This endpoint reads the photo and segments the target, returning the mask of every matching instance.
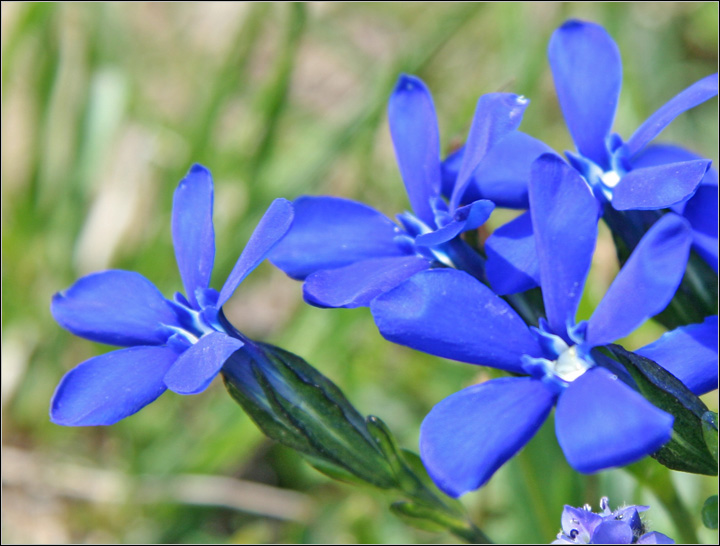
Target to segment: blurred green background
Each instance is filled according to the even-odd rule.
[[[48,422],[48,403],[62,374],[81,361],[112,348],[77,339],[57,326],[49,314],[50,297],[80,276],[106,267],[140,271],[168,295],[181,288],[169,232],[172,191],[193,161],[209,166],[215,176],[217,257],[213,286],[219,288],[265,208],[274,198],[326,193],[361,200],[391,215],[409,207],[395,163],[385,115],[386,100],[400,71],[420,75],[433,91],[445,151],[463,141],[479,94],[501,90],[521,93],[532,99],[521,128],[561,151],[572,147],[555,98],[545,51],[551,32],[567,18],[580,17],[603,24],[621,47],[625,77],[615,130],[626,137],[653,111],[686,86],[717,69],[718,3],[318,3],[306,4],[226,3],[2,3],[2,534],[4,543],[189,542],[453,542],[452,536],[411,529],[388,512],[389,496],[331,481],[304,463],[296,453],[267,441],[217,381],[201,396],[183,397],[170,393],[116,426],[71,429]],[[303,305],[300,286],[266,263],[251,276],[225,308],[238,330],[298,353],[338,384],[361,412],[382,416],[405,447],[416,450],[419,424],[434,403],[465,386],[489,377],[485,369],[431,357],[389,344],[380,337],[367,310],[322,310]],[[583,478],[570,470],[556,443],[551,418],[547,426],[480,491],[463,497],[474,521],[498,542],[550,542],[558,531],[563,504],[595,506],[603,494],[614,504],[652,503],[648,518],[652,528],[678,538],[673,522],[652,492],[621,469]],[[717,161],[718,144],[716,99],[681,116],[661,136]],[[717,492],[717,479],[668,472],[651,460],[647,465],[656,490],[673,482],[703,542],[716,543],[718,533],[700,529],[699,509],[706,496]],[[612,245],[603,232],[582,312],[588,314],[617,270]],[[632,349],[657,337],[663,329],[648,324],[624,344]],[[717,410],[716,393],[705,401]]]

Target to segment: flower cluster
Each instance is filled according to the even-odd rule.
[[[635,505],[627,506],[611,512],[607,496],[600,499],[601,513],[593,513],[590,505],[586,504],[581,508],[577,508],[566,505],[562,513],[561,520],[562,530],[551,544],[675,544],[673,540],[660,532],[648,532],[640,516],[639,512],[647,510],[648,506]]]
[[[617,47],[602,26],[570,20],[554,33],[547,51],[561,107],[577,149],[564,160],[541,142],[517,130],[528,99],[511,94],[491,94],[480,97],[465,146],[441,162],[437,123],[430,92],[417,77],[401,76],[389,100],[388,119],[399,167],[413,211],[398,215],[396,223],[361,203],[330,197],[302,197],[296,200],[296,222],[269,257],[273,263],[304,284],[305,301],[321,307],[369,307],[384,338],[434,355],[512,372],[513,377],[494,379],[453,394],[435,406],[421,425],[421,457],[434,482],[453,497],[480,487],[535,434],[554,406],[557,439],[571,466],[583,473],[629,464],[661,448],[672,436],[673,417],[644,398],[626,369],[597,349],[624,337],[668,306],[682,281],[692,251],[717,268],[717,199],[717,175],[708,161],[675,146],[649,144],[678,115],[718,94],[718,74],[706,77],[677,95],[648,119],[626,142],[611,132],[623,73]],[[697,324],[685,324],[637,352],[657,362],[698,395],[717,387],[717,319],[714,315]],[[603,218],[629,249],[623,267],[588,321],[578,321],[576,314],[594,253],[599,220]],[[494,231],[483,247],[473,247],[462,234],[483,224],[495,207],[527,209],[523,214]],[[543,305],[534,307],[521,291],[540,286]],[[528,321],[528,304],[540,319]]]
[[[198,394],[227,365],[231,391],[240,399],[252,399],[253,416],[275,437],[320,460],[339,445],[334,464],[341,469],[352,458],[361,476],[371,476],[378,464],[367,464],[352,442],[338,441],[333,428],[323,437],[325,421],[362,440],[366,452],[383,461],[375,436],[332,384],[288,352],[254,344],[228,324],[221,310],[241,282],[266,257],[291,277],[304,281],[305,301],[320,307],[369,307],[380,332],[386,339],[438,356],[506,371],[512,375],[465,388],[436,404],[421,425],[421,457],[436,486],[454,498],[479,487],[528,442],[554,409],[557,440],[571,467],[585,474],[628,464],[657,451],[673,437],[674,417],[645,398],[633,375],[601,348],[625,337],[670,305],[689,270],[691,255],[717,274],[717,175],[708,161],[676,146],[650,144],[675,117],[718,94],[718,74],[705,77],[663,105],[625,141],[611,131],[620,90],[622,68],[617,47],[602,26],[570,20],[552,35],[548,54],[560,104],[577,149],[563,157],[518,128],[530,100],[507,92],[480,96],[464,147],[441,161],[438,124],[430,91],[418,77],[402,75],[390,96],[388,115],[393,145],[411,209],[392,220],[363,203],[327,196],[276,200],[266,212],[219,293],[209,287],[214,258],[213,186],[209,171],[196,164],[178,186],[173,202],[172,237],[185,293],[166,299],[142,274],[111,270],[86,276],[53,298],[51,310],[58,323],[78,336],[125,348],[85,361],[64,376],[51,402],[51,420],[62,425],[107,425],[131,415],[169,389],[180,394]],[[656,363],[682,382],[683,395],[700,395],[717,387],[717,314],[686,322],[635,353]],[[559,543],[660,543],[667,536],[645,532],[636,506],[610,512],[605,498],[600,515],[566,506]],[[627,251],[616,278],[589,318],[580,321],[578,310],[594,253],[600,220],[604,220]],[[481,227],[498,207],[523,210],[516,219],[496,229],[482,247],[463,235]],[[398,465],[389,464],[383,486],[393,482]],[[260,374],[256,368],[263,359],[275,368]],[[541,301],[524,291],[540,286]]]

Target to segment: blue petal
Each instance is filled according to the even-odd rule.
[[[666,333],[653,343],[635,351],[636,353],[652,360],[667,370],[680,380],[696,395],[701,395],[718,388],[718,316],[707,317],[703,323],[679,327]]]
[[[707,160],[696,160],[687,162],[673,163],[643,168],[635,169],[624,175],[613,191],[612,200],[612,206],[617,210],[647,210],[667,208],[688,198],[692,195],[710,167],[711,162]]]
[[[602,367],[594,367],[571,383],[560,396],[557,405],[555,421],[558,441],[570,465],[579,472],[590,473],[604,469],[629,464],[657,450],[671,438],[673,417],[657,408]]]
[[[592,259],[597,235],[598,206],[595,198],[586,183],[577,172],[555,155],[545,154],[533,164],[530,183],[530,209],[538,256],[541,284],[548,322],[553,332],[564,336],[568,324],[574,321],[575,315]]]
[[[571,20],[562,25],[553,35],[549,43],[548,54],[558,97],[567,125],[580,154],[590,159],[604,169],[608,169],[608,154],[605,141],[611,130],[622,81],[622,68],[620,55],[617,46],[605,30],[597,24]]]
[[[370,305],[377,327],[386,339],[430,354],[461,361],[522,373],[521,355],[540,356],[540,349],[526,325],[510,306],[487,287],[466,273],[450,269],[436,269],[418,273],[391,291],[376,298]]]
[[[458,208],[453,215],[454,219],[450,223],[435,231],[419,235],[415,240],[416,245],[430,247],[442,244],[452,239],[461,233],[476,229],[485,223],[490,216],[495,207],[494,203],[488,200],[479,200],[468,205]]]
[[[601,516],[590,511],[565,505],[564,509],[561,515],[561,527],[564,533],[569,536],[572,532],[574,528],[580,535],[585,534],[587,535],[586,541],[590,538],[595,529],[604,520]]]
[[[545,420],[554,402],[554,395],[542,382],[526,378],[500,378],[467,388],[446,398],[435,406],[423,421],[420,433],[420,454],[425,466],[436,485],[450,496],[456,497],[483,486],[498,469],[529,441]]]
[[[682,279],[688,259],[691,241],[691,233],[687,222],[674,213],[668,213],[655,223],[643,237],[628,259],[588,321],[586,339],[593,346],[603,345],[628,335],[644,321],[660,312],[668,305]]]
[[[67,290],[54,295],[51,305],[51,313],[59,324],[74,334],[90,340],[113,345],[125,346],[142,345],[156,345],[165,343],[167,335],[159,330],[162,324],[178,326],[176,316],[162,295],[152,283],[139,273],[119,270],[110,270],[88,275],[78,280]]]
[[[57,424],[68,426],[81,426],[110,425],[135,413],[159,397],[166,389],[163,379],[164,374],[177,358],[177,353],[166,347],[134,347],[115,351],[92,358],[80,364],[64,376],[53,395],[50,412],[51,421]]]
[[[165,385],[174,392],[185,395],[196,394],[205,390],[212,380],[219,372],[226,360],[245,344],[241,341],[220,332],[211,332],[203,337],[196,343],[180,355],[175,363],[164,376]]]
[[[633,530],[625,521],[607,520],[599,524],[596,528],[592,536],[592,544],[632,544],[633,538]]]
[[[638,128],[626,143],[627,152],[631,156],[640,151],[680,114],[710,99],[718,94],[718,74],[716,73],[700,80],[681,92],[656,111]]]
[[[268,255],[290,228],[293,218],[293,204],[284,199],[280,198],[274,200],[258,224],[220,292],[217,307],[221,307],[232,295],[235,290],[248,274],[254,270]]]
[[[491,148],[475,172],[470,188],[477,187],[481,196],[494,202],[498,206],[507,208],[528,209],[528,184],[532,162],[544,153],[553,153],[552,149],[542,142],[519,131],[514,131]]]
[[[273,250],[270,256],[272,263],[292,277],[301,280],[315,271],[345,266],[364,259],[404,255],[394,240],[400,229],[385,216],[364,204],[345,199],[330,197],[301,197],[294,201],[295,217],[291,228],[288,233]]]
[[[690,223],[692,229],[693,247],[700,256],[718,273],[718,184],[706,184],[702,183],[698,188],[695,194],[687,203],[684,208],[683,215]]]
[[[317,306],[339,308],[337,307],[351,308],[369,305],[371,300],[380,294],[392,289],[415,273],[429,268],[430,264],[427,259],[416,256],[394,257],[370,259],[362,261],[340,268],[318,271],[307,278],[303,288],[306,301]]]
[[[641,152],[630,159],[630,164],[633,169],[662,165],[672,163],[676,163],[704,159],[696,153],[677,146],[666,144],[657,144],[644,148]],[[717,186],[717,172],[708,172],[702,183],[713,183]]]
[[[527,212],[497,229],[493,233],[485,242],[485,250],[487,255],[486,272],[490,284],[495,292],[500,295],[512,294],[534,288],[540,284],[539,264],[530,213]]]
[[[552,149],[542,142],[516,129],[492,146],[478,166],[460,202],[472,202],[482,198],[490,199],[498,206],[507,208],[528,209],[528,185],[531,163],[544,153],[553,153]],[[450,196],[458,176],[465,148],[462,147],[447,157],[442,164],[442,195]]]
[[[441,163],[441,194],[449,198],[452,195],[462,162],[464,153],[464,145],[448,155]],[[462,202],[471,202],[481,198],[476,186],[473,184],[469,185],[463,198]]]
[[[210,172],[203,166],[195,164],[178,186],[174,194],[172,220],[172,235],[176,258],[186,294],[193,306],[197,307],[195,296],[196,290],[208,288],[213,267],[215,248],[213,222],[213,182]]]
[[[675,544],[675,541],[663,534],[658,532],[650,532],[644,534],[637,540],[636,544]]]
[[[390,98],[388,106],[388,115],[391,134],[399,167],[411,205],[416,215],[428,225],[433,224],[433,215],[429,199],[439,195],[441,182],[439,134],[436,115],[431,95],[424,83],[417,76],[401,75]]]
[[[450,205],[451,211],[458,208],[473,174],[491,148],[502,139],[518,127],[529,101],[522,96],[506,93],[492,93],[481,96],[478,101],[473,120],[465,147],[458,177],[451,198]]]

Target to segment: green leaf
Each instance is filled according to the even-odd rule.
[[[703,416],[702,421],[703,435],[708,449],[714,459],[716,464],[718,463],[718,414],[709,410]]]
[[[703,427],[703,417],[708,410],[704,403],[681,382],[666,370],[653,361],[628,351],[618,345],[613,344],[605,347],[625,367],[635,381],[638,389],[651,403],[674,416],[673,434],[672,439],[651,456],[670,469],[706,475],[717,475],[717,464],[706,444]]]
[[[705,500],[702,510],[702,518],[704,526],[710,529],[718,529],[718,495],[714,495]]]

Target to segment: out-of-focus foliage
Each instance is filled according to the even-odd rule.
[[[603,24],[621,47],[625,75],[615,130],[627,137],[652,111],[692,82],[717,70],[717,3],[390,3],[386,4],[146,3],[2,3],[2,270],[3,538],[5,542],[380,542],[453,541],[452,537],[411,529],[391,513],[383,495],[332,481],[305,464],[294,452],[268,442],[217,382],[200,397],[182,397],[168,393],[136,415],[110,428],[63,428],[51,424],[46,413],[54,387],[68,368],[109,348],[77,339],[58,328],[49,314],[50,296],[84,274],[104,268],[132,269],[152,278],[166,295],[180,289],[168,230],[173,189],[193,161],[210,167],[216,179],[217,280],[225,278],[255,224],[273,198],[324,193],[359,199],[389,213],[408,207],[386,127],[386,100],[399,72],[418,74],[434,95],[446,151],[463,141],[478,95],[503,89],[532,99],[521,128],[561,151],[572,146],[555,98],[545,51],[550,33],[570,16]],[[488,377],[486,370],[414,353],[381,340],[367,310],[320,310],[302,304],[300,286],[266,263],[251,277],[225,309],[237,329],[301,355],[339,385],[360,412],[379,414],[405,446],[416,450],[419,422],[435,403],[460,388]],[[475,522],[497,541],[551,541],[564,504],[579,506],[607,495],[619,502],[653,505],[652,528],[683,540],[653,494],[650,477],[641,484],[622,470],[581,477],[570,470],[559,451],[551,421],[484,489],[463,498]],[[717,161],[717,100],[683,114],[662,136]],[[715,542],[717,533],[701,527],[701,504],[713,491],[715,479],[669,472],[652,461],[658,468],[636,470],[636,475],[661,476],[654,483],[675,483],[702,541]],[[617,270],[611,240],[604,234],[580,311],[587,317]],[[622,345],[632,349],[654,339],[663,329],[650,324]],[[716,394],[704,398],[710,409],[717,409]]]

